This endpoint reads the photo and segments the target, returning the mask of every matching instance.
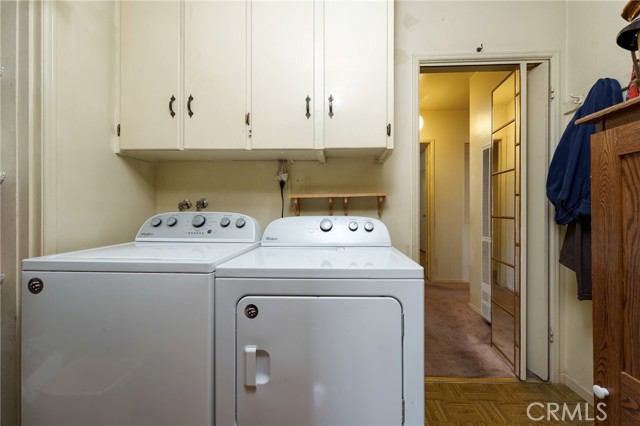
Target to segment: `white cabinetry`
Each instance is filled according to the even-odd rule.
[[[245,113],[246,3],[242,1],[122,1],[121,9],[121,150],[243,149],[245,144]]]
[[[314,109],[311,103],[315,101],[314,84],[314,3],[310,1],[289,1],[275,2],[253,1],[251,7],[252,26],[251,30],[251,148],[256,149],[314,149]],[[309,106],[307,111],[307,97]]]
[[[180,95],[180,38],[181,30],[179,17],[181,8],[180,0],[158,2],[122,1],[121,6],[121,134],[120,143],[121,149],[178,149],[179,145],[182,102],[174,100]],[[176,115],[171,117],[169,109],[170,102]]]
[[[325,160],[325,156],[373,155],[383,162],[393,148],[392,125],[393,111],[393,0],[341,1],[322,0],[308,1],[218,1],[172,0],[168,1],[123,1],[121,9],[121,153],[148,159],[190,159],[213,158],[252,159],[284,158]]]
[[[324,99],[325,103],[324,128],[324,145],[325,149],[340,148],[386,148],[391,139],[387,134],[387,125],[391,123],[392,111],[389,93],[393,83],[392,76],[392,58],[388,53],[394,48],[388,33],[393,29],[388,22],[393,19],[392,12],[392,2],[377,0],[363,2],[359,1],[326,1],[324,7]]]

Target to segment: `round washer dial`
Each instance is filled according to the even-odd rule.
[[[203,226],[206,222],[206,218],[204,216],[200,215],[197,215],[193,217],[192,221],[192,225],[197,228],[199,228]]]

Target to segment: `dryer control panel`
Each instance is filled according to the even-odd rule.
[[[256,220],[249,216],[237,213],[219,212],[204,212],[173,212],[158,214],[148,219],[139,230],[136,237],[136,242],[161,242],[166,241],[189,242],[257,242],[261,240],[262,235],[260,226]]]
[[[295,216],[278,219],[270,223],[265,230],[261,246],[308,246],[312,247],[321,246],[350,246],[373,247],[391,247],[390,235],[386,226],[380,221],[374,218],[353,216]]]

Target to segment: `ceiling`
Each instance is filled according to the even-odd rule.
[[[469,78],[475,73],[471,72],[452,72],[447,73],[420,73],[420,111],[467,110],[469,107]]]
[[[420,88],[420,111],[469,110],[469,79],[477,72],[498,72],[506,75],[513,70],[514,65],[505,65],[458,66],[440,67],[424,67],[421,71],[419,78]]]

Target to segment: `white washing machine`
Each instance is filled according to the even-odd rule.
[[[222,264],[217,270],[215,311],[216,369],[216,425],[306,426],[311,425],[424,425],[424,314],[423,268],[391,246],[389,231],[381,221],[362,217],[287,217],[273,222],[265,229],[261,247]]]
[[[213,358],[214,354],[213,323],[215,269],[218,264],[256,248],[260,244],[261,231],[258,223],[251,217],[235,213],[191,212],[157,214],[145,222],[132,243],[24,260],[22,284],[22,425],[213,425]]]

